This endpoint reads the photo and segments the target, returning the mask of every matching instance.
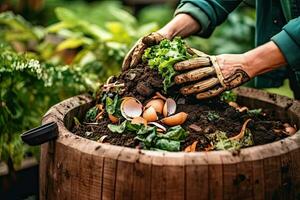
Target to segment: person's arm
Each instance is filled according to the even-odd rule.
[[[271,41],[265,44],[247,52],[243,54],[224,54],[216,56],[223,75],[225,77],[229,77],[235,70],[235,68],[239,67],[248,74],[251,79],[256,76],[278,68],[286,65],[287,63],[281,51],[275,43]]]
[[[201,28],[197,31],[197,35],[204,37],[209,37],[217,26],[224,22],[227,18],[228,14],[230,14],[243,0],[181,0],[179,6],[175,12],[175,16],[182,14],[186,14],[190,16],[195,19]]]
[[[271,40],[278,46],[290,67],[292,68],[292,70],[299,74],[299,82],[300,80],[300,17],[299,17],[292,20],[286,25],[283,28],[281,32],[274,36]]]
[[[185,95],[195,95],[199,99],[209,98],[218,95],[224,91],[232,89],[241,85],[257,75],[276,69],[287,64],[284,56],[276,44],[271,41],[261,46],[242,54],[225,54],[214,56],[210,56],[203,53],[199,53],[195,50],[192,50],[199,56],[194,58],[174,64],[174,68],[179,72],[184,71],[183,73],[179,73],[174,79],[177,84],[183,84],[187,85],[180,89],[181,93]],[[193,84],[190,85],[186,84],[189,82]]]

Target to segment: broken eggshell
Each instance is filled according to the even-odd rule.
[[[163,113],[164,117],[170,116],[171,115],[175,113],[176,111],[176,102],[171,98],[167,98],[163,108]]]
[[[161,122],[166,125],[171,126],[181,125],[182,124],[186,121],[188,114],[184,112],[181,112],[176,114],[162,119]]]
[[[140,117],[136,117],[132,119],[131,124],[142,124],[146,126],[147,126],[147,120],[143,119],[145,118]]]
[[[150,122],[147,124],[152,125],[156,126],[159,130],[160,129],[164,132],[166,132],[167,129],[162,125],[156,122]]]
[[[126,119],[129,120],[133,119],[131,118],[139,117],[142,113],[142,107],[143,107],[141,103],[136,99],[132,97],[126,97],[122,102],[120,107],[122,116]]]
[[[158,118],[155,108],[152,106],[148,107],[150,108],[145,109],[145,111],[143,113],[143,118],[149,122],[157,121],[158,119]]]
[[[118,123],[119,120],[120,119],[111,114],[108,115],[108,116],[110,120],[113,124]]]
[[[146,104],[145,109],[146,109],[152,106],[154,108],[157,113],[162,114],[164,105],[164,101],[161,99],[153,99],[151,100]]]

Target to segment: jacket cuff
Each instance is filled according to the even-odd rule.
[[[284,30],[283,30],[277,34],[270,39],[279,47],[290,67],[295,71],[299,71],[300,69],[300,59],[299,61],[300,55],[300,47],[288,33]]]
[[[201,30],[196,34],[203,37],[208,37],[210,34],[207,33],[208,28],[210,24],[211,23],[209,18],[208,17],[205,12],[203,12],[201,8],[198,7],[191,3],[181,3],[177,8],[174,15],[176,16],[177,15],[181,13],[184,13],[189,15],[195,19],[200,25],[201,26]]]

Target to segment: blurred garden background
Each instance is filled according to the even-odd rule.
[[[21,141],[19,135],[24,131],[39,125],[43,114],[53,105],[69,97],[86,92],[93,94],[99,86],[107,77],[120,71],[122,61],[126,53],[138,38],[157,30],[169,21],[172,17],[178,1],[174,0],[125,0],[121,1],[65,0],[1,0],[0,5],[0,159],[2,163],[0,167],[5,165],[8,174],[13,174],[20,167],[23,160],[35,156],[38,160],[38,149],[26,146]],[[191,37],[187,41],[190,45],[210,54],[231,53],[241,53],[254,47],[255,17],[254,7],[242,4],[235,12],[231,14],[226,22],[218,28],[210,39],[203,39],[196,37]]]

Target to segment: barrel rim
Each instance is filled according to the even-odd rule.
[[[233,164],[242,162],[262,160],[268,158],[282,155],[300,148],[300,129],[294,135],[272,143],[245,148],[241,149],[238,154],[225,150],[220,151],[200,152],[187,153],[183,152],[159,152],[148,150],[141,150],[108,144],[103,144],[75,135],[68,130],[64,124],[64,118],[70,111],[78,107],[92,102],[93,100],[91,96],[87,94],[83,94],[69,98],[51,107],[44,116],[42,122],[44,124],[53,121],[57,123],[59,130],[59,136],[55,143],[58,144],[67,146],[87,154],[91,154],[97,156],[110,157],[112,156],[121,160],[129,162],[136,162],[137,160],[141,163],[146,163],[151,162],[155,165],[161,165],[162,158],[164,161],[164,165],[196,165]],[[274,95],[264,91],[251,88],[240,87],[235,90],[239,96],[248,98],[263,101],[285,109],[287,112],[292,113],[300,120],[300,102],[280,95]],[[151,157],[150,161],[146,157]],[[223,161],[225,157],[226,162]],[[127,156],[121,156],[125,154]]]

